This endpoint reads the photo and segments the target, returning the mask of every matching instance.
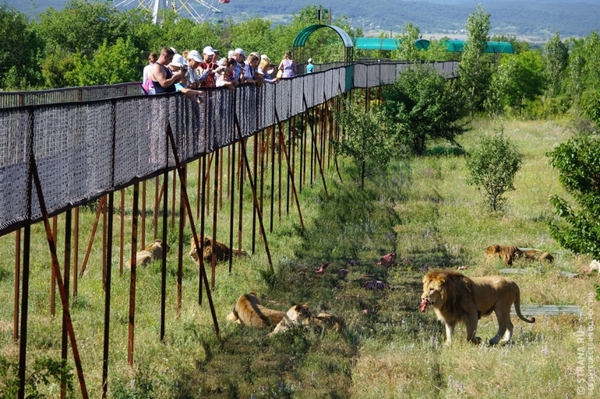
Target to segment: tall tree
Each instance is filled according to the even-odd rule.
[[[466,27],[467,33],[467,40],[465,44],[459,68],[459,76],[462,88],[466,96],[468,109],[471,113],[483,110],[485,97],[491,81],[492,71],[490,57],[484,53],[488,39],[488,33],[490,29],[490,14],[487,13],[481,4],[478,4],[477,9],[469,16]]]
[[[497,73],[493,75],[488,97],[485,102],[486,108],[493,114],[502,113],[505,107],[512,108],[518,110],[519,114],[522,114],[527,101],[532,101],[543,94],[546,83],[546,76],[544,72],[542,56],[538,51],[528,51],[502,58],[498,67]]]
[[[368,113],[358,105],[348,100],[345,103],[344,109],[339,113],[335,115],[338,121],[345,131],[345,135],[342,139],[333,142],[337,154],[350,157],[354,161],[357,168],[360,186],[364,187],[365,178],[372,172],[378,173],[389,161],[393,154],[392,144],[384,126],[381,116],[373,108]]]
[[[400,73],[394,85],[383,89],[386,102],[383,108],[389,128],[395,135],[398,145],[410,149],[415,155],[421,155],[425,152],[428,141],[442,139],[457,145],[455,138],[467,130],[461,120],[465,115],[464,98],[453,82],[443,77],[439,72],[427,66],[416,66]]]
[[[404,27],[401,34],[399,35],[400,45],[395,55],[394,53],[394,59],[410,61],[417,61],[420,57],[420,53],[415,44],[416,40],[418,40],[420,35],[420,31],[418,27],[411,22],[408,22]]]
[[[560,94],[565,71],[568,65],[569,57],[568,47],[561,41],[559,33],[557,31],[554,36],[548,41],[544,47],[544,62],[546,74],[548,78],[548,95],[553,96]]]
[[[58,11],[51,7],[41,14],[36,26],[36,30],[46,41],[49,46],[71,51],[92,51],[98,49],[105,41],[110,45],[114,44],[119,37],[128,37],[131,33],[131,21],[127,15],[118,11],[112,4],[112,2],[95,0],[69,0],[62,10]]]
[[[114,45],[109,45],[105,42],[94,54],[92,58],[84,54],[79,54],[74,57],[74,62],[75,68],[66,74],[66,78],[70,85],[75,86],[82,86],[112,84],[135,81],[139,79],[140,73],[138,67],[141,61],[141,54],[129,39],[125,40],[119,38]]]
[[[595,92],[600,85],[600,35],[596,32],[592,32],[589,36],[579,39],[570,39],[571,52],[569,56],[569,63],[567,69],[566,85],[568,92],[575,101],[578,101],[585,91],[591,90]]]
[[[39,77],[40,76],[37,58],[43,46],[43,44],[39,37],[31,30],[26,16],[15,9],[4,4],[0,4],[0,55],[0,89],[24,89],[37,85],[41,81]]]

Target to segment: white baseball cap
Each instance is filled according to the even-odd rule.
[[[208,55],[213,55],[215,54],[214,49],[210,46],[206,46],[203,50],[203,54]]]

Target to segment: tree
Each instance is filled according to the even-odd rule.
[[[550,233],[563,247],[577,253],[588,254],[599,260],[600,256],[600,137],[584,134],[580,134],[562,144],[548,154],[551,159],[550,164],[559,171],[559,180],[574,200],[576,205],[570,205],[566,200],[555,195],[550,200],[555,209],[555,212],[562,221],[550,224]]]
[[[74,57],[74,62],[75,68],[66,74],[66,79],[69,84],[73,86],[79,86],[112,84],[135,81],[139,79],[140,75],[139,67],[141,60],[141,54],[139,50],[135,48],[129,39],[125,40],[119,38],[115,44],[110,46],[105,42],[91,59],[82,54]]]
[[[36,85],[41,81],[37,59],[38,55],[41,51],[43,44],[37,35],[31,30],[26,16],[15,9],[4,4],[0,4],[0,55],[0,89],[25,89]]]
[[[383,109],[386,120],[390,130],[394,134],[397,145],[409,148],[415,155],[423,155],[430,140],[443,139],[457,145],[455,138],[466,131],[465,125],[459,122],[465,115],[464,98],[452,81],[445,78],[435,70],[426,66],[416,66],[400,73],[393,86],[384,88],[384,96],[386,100]]]
[[[117,38],[122,38],[130,36],[132,27],[130,19],[127,14],[119,12],[110,2],[104,2],[97,0],[69,0],[62,10],[58,11],[50,6],[41,16],[35,28],[39,35],[44,38],[48,46],[71,51],[93,51],[100,47],[105,41],[110,45],[116,43]]]
[[[471,113],[483,110],[485,97],[491,81],[492,72],[490,59],[484,52],[488,38],[488,33],[490,29],[490,15],[486,12],[481,4],[478,4],[476,11],[470,14],[466,25],[467,33],[467,38],[459,67],[459,74],[461,85],[466,96],[468,109]]]
[[[393,147],[384,127],[381,116],[373,109],[366,113],[359,105],[346,100],[344,108],[341,112],[335,115],[336,119],[345,132],[343,138],[333,142],[334,148],[338,155],[347,156],[353,159],[358,168],[360,186],[364,188],[364,182],[367,175],[373,170],[378,170],[389,162],[393,153]]]
[[[485,201],[489,206],[491,211],[495,211],[500,210],[504,207],[506,200],[503,196],[507,191],[515,190],[514,185],[514,179],[516,174],[520,168],[523,156],[509,139],[504,136],[503,127],[492,136],[484,136],[481,141],[480,145],[471,152],[466,161],[466,166],[468,171],[467,184],[475,186],[480,190],[484,190]]]
[[[400,44],[398,49],[395,53],[393,58],[400,60],[415,61],[419,59],[420,54],[418,50],[415,45],[415,41],[419,39],[420,33],[419,27],[415,25],[411,22],[408,22],[403,29],[401,35],[399,36]]]
[[[561,40],[558,32],[545,44],[544,53],[545,69],[548,80],[548,95],[553,96],[558,95],[561,91],[565,71],[567,67],[569,59],[568,48]]]
[[[499,111],[491,113],[502,113],[503,107],[509,107],[518,109],[520,114],[522,114],[526,101],[532,101],[543,94],[546,83],[546,77],[544,71],[542,58],[539,52],[535,51],[527,51],[521,53],[502,58],[498,67],[498,72],[493,76],[490,88],[490,94],[485,104],[488,110],[493,109]]]
[[[597,32],[593,32],[588,37],[577,39],[570,39],[571,52],[569,56],[569,61],[566,73],[566,86],[568,94],[577,102],[584,92],[590,89],[594,91],[600,86],[600,36]]]

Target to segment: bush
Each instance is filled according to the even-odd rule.
[[[495,211],[503,209],[505,202],[504,193],[508,191],[515,190],[514,185],[514,178],[522,163],[522,155],[508,138],[504,137],[502,126],[493,137],[483,137],[480,146],[474,150],[467,159],[466,166],[469,173],[467,180],[467,184],[477,186],[479,190],[483,189],[486,203],[489,205],[491,211]]]

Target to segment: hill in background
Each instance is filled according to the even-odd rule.
[[[410,1],[392,0],[328,0],[322,7],[331,10],[334,18],[343,15],[348,16],[351,26],[363,29],[366,36],[374,36],[382,32],[399,34],[408,21],[419,27],[425,39],[442,35],[457,39],[463,34],[468,17],[476,8],[477,4],[481,3],[487,12],[491,14],[491,35],[507,35],[516,36],[518,40],[537,42],[545,41],[558,31],[562,38],[588,36],[592,31],[600,29],[600,2],[589,0],[530,0],[526,2],[511,0],[414,0]],[[270,0],[232,0],[227,4],[219,4],[218,0],[204,0],[223,12],[215,15],[220,19],[231,18],[238,21],[257,16],[270,19],[276,23],[285,23],[291,19],[293,13],[298,13],[304,6],[318,3],[313,0],[297,0],[293,2],[274,2]],[[8,4],[33,17],[50,6],[60,10],[68,0],[4,0]],[[196,0],[183,0],[188,2],[198,9],[205,10]],[[139,1],[133,0],[129,7],[137,5]],[[118,0],[115,4],[124,1]]]

